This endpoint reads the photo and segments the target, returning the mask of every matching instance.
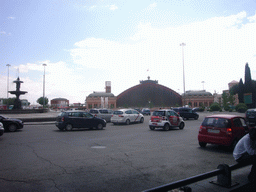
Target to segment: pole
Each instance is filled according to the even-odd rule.
[[[45,66],[48,66],[45,64],[41,64],[44,66],[44,70],[43,83],[43,110],[45,106]]]
[[[184,63],[184,46],[187,46],[185,45],[187,44],[183,43],[179,45],[182,46],[182,52],[183,66],[183,87],[184,91],[183,100],[183,105],[185,105],[185,78]]]
[[[6,66],[8,67],[8,71],[7,82],[7,111],[9,108],[9,99],[8,101],[9,95],[9,67],[12,65],[8,64]]]

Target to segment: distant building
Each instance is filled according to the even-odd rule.
[[[54,98],[56,99],[52,99],[51,102],[51,106],[54,108],[65,108],[69,106],[69,100],[68,100],[64,98]]]
[[[188,105],[193,108],[196,107],[204,106],[205,107],[209,107],[214,101],[214,96],[209,92],[204,91],[206,90],[200,90],[196,91],[190,90],[185,92],[185,97],[183,93],[182,95],[183,99],[185,102],[185,104],[183,101],[183,106]]]
[[[111,83],[110,81],[106,81],[105,84],[105,92],[94,92],[90,94],[86,97],[86,104],[88,109],[95,108],[116,108],[116,97],[111,92]]]
[[[135,107],[144,108],[163,107],[168,107],[181,106],[182,102],[181,97],[181,95],[169,88],[162,85],[158,84],[158,81],[149,80],[151,79],[148,76],[148,80],[142,81],[140,81],[140,84],[132,87],[124,91],[120,94],[117,97],[117,107]]]

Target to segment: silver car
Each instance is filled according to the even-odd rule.
[[[136,110],[132,109],[121,109],[114,111],[111,118],[111,122],[115,125],[115,124],[124,123],[128,125],[131,123],[143,123],[144,121],[144,116]]]
[[[112,116],[113,111],[110,109],[91,109],[89,112],[95,116],[106,120],[108,122],[110,122],[110,120]]]

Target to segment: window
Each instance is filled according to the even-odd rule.
[[[235,127],[242,127],[242,124],[239,118],[235,118],[233,121]]]
[[[138,111],[134,110],[131,112],[134,114],[139,114]]]

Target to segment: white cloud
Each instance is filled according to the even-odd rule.
[[[13,20],[16,18],[11,16],[9,17],[7,18]]]
[[[107,5],[106,7],[110,8],[109,9],[114,11],[115,10],[119,8],[115,5]]]

